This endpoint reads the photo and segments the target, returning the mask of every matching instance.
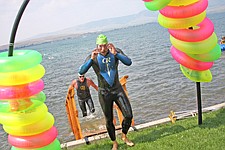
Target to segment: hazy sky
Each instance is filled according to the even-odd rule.
[[[102,19],[123,16],[134,14],[146,9],[142,0],[30,0],[24,12],[18,28],[16,37],[15,42],[19,42],[20,40],[28,38],[38,34],[52,32],[60,30],[65,28],[70,27],[88,22]],[[9,43],[10,36],[13,24],[16,16],[20,7],[24,0],[0,0],[0,45],[7,44]]]

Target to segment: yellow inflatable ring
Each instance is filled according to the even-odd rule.
[[[196,42],[187,42],[176,39],[172,36],[170,36],[170,40],[173,46],[177,49],[185,53],[190,54],[202,54],[210,52],[215,47],[217,43],[217,37],[215,33],[213,33],[210,37],[202,41]]]
[[[45,70],[43,66],[39,64],[39,65],[36,66],[25,70],[14,72],[0,73],[0,85],[3,86],[8,86],[24,84],[32,82],[38,80],[44,76],[45,72]]]
[[[41,63],[42,59],[42,55],[38,52],[33,50],[16,50],[13,52],[13,56],[8,57],[8,52],[4,52],[0,53],[0,72],[12,72],[19,71],[34,67],[35,66]]]
[[[203,21],[206,16],[206,11],[203,11],[203,12],[199,14],[192,17],[182,18],[170,18],[166,17],[161,14],[158,15],[158,21],[160,25],[166,28],[173,29],[182,29],[190,27],[195,26],[201,22]]]
[[[44,118],[45,117],[48,110],[47,106],[43,103],[43,104],[37,107],[27,111],[23,112],[18,112],[4,113],[0,112],[0,123],[4,125],[10,126],[14,125],[18,126],[30,124],[38,121]]]
[[[15,124],[11,126],[5,125],[3,125],[3,128],[5,131],[7,133],[14,136],[29,136],[39,134],[48,130],[53,126],[54,122],[54,118],[51,113],[48,112],[43,119],[36,122],[34,122],[30,124],[20,126]]]
[[[167,5],[172,6],[184,6],[192,4],[197,2],[200,0],[173,0]]]
[[[191,80],[195,82],[210,82],[212,79],[212,75],[210,71],[211,70],[199,71],[193,70],[185,67],[181,65],[180,64],[180,68],[182,72],[185,76],[186,77]]]

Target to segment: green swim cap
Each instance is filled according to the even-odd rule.
[[[105,35],[101,34],[97,37],[96,42],[96,44],[100,45],[105,44],[109,43],[108,42],[107,37]]]

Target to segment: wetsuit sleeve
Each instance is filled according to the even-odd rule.
[[[90,56],[88,58],[87,56],[85,63],[84,64],[80,66],[79,70],[79,74],[85,74],[89,69],[92,65],[93,61]]]
[[[117,54],[114,56],[117,58],[124,64],[128,66],[130,66],[132,63],[131,59],[125,55],[122,51],[123,50],[117,49]]]

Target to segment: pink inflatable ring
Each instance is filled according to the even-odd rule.
[[[202,71],[210,69],[213,65],[213,62],[202,62],[194,59],[182,52],[178,50],[173,46],[171,46],[171,51],[170,51],[173,58],[180,64],[190,69],[198,71]]]
[[[19,148],[28,148],[28,149],[32,148],[36,148],[43,147],[53,142],[56,138],[58,133],[56,127],[53,126],[52,128],[42,133],[36,135],[30,136],[17,136],[9,135],[8,138],[8,142],[12,145]]]
[[[36,94],[40,92],[44,89],[44,83],[42,79],[38,80],[37,81],[26,84],[13,86],[0,86],[0,100],[3,99],[3,100],[6,99],[18,99],[22,98],[29,97]]]
[[[197,2],[189,5],[183,6],[167,6],[160,10],[159,11],[161,14],[167,17],[172,18],[184,18],[191,17],[197,15],[201,13],[205,10],[206,10],[206,9],[208,5],[208,0],[201,0]]]
[[[193,30],[187,29],[168,29],[169,33],[174,37],[182,41],[191,42],[196,42],[204,40],[208,38],[213,34],[214,30],[214,26],[210,19],[206,18],[196,27],[192,27],[194,28]]]

